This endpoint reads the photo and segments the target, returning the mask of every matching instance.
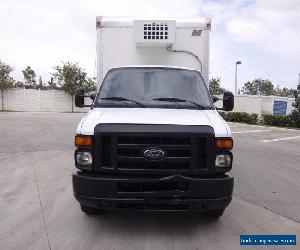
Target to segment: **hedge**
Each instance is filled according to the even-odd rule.
[[[238,122],[252,124],[257,124],[258,122],[258,114],[253,114],[255,113],[250,114],[245,112],[220,112],[220,114],[224,119],[225,120],[231,122]]]
[[[289,127],[300,128],[300,114],[294,111],[290,114],[286,116],[265,114],[259,119],[258,114],[253,114],[255,113],[250,114],[245,112],[219,112],[222,117],[227,121],[232,122],[238,122],[250,124],[261,124],[273,126],[285,127]]]
[[[278,115],[270,115],[266,114],[262,115],[263,124],[266,125],[284,127],[291,127],[300,128],[300,114],[298,114],[295,112],[292,113],[286,116]]]

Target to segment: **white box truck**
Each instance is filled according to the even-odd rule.
[[[88,214],[97,213],[103,209],[120,209],[184,211],[199,211],[215,217],[220,217],[231,200],[233,188],[233,176],[228,173],[232,167],[233,156],[231,151],[233,146],[230,129],[212,104],[218,99],[209,95],[208,89],[210,20],[197,18],[189,19],[166,18],[162,19],[146,19],[97,17],[97,93],[91,95],[93,102],[91,109],[79,123],[75,138],[75,169],[73,173],[73,188],[75,197],[81,205],[82,211]],[[233,109],[234,102],[232,92],[224,92],[222,110],[229,111]],[[77,89],[75,97],[75,106],[84,108],[84,89]]]

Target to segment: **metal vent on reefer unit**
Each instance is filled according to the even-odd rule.
[[[168,33],[169,35],[168,28],[168,24],[166,23],[162,23],[158,24],[154,23],[144,23],[144,39],[147,40],[168,40]]]
[[[170,45],[175,42],[175,38],[176,20],[159,20],[155,21],[147,20],[134,20],[134,36],[137,46],[143,47],[165,47]]]

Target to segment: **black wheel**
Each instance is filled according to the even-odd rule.
[[[224,212],[225,209],[216,209],[214,210],[210,210],[206,212],[206,215],[212,218],[218,218],[222,216]]]
[[[87,206],[81,205],[81,208],[82,212],[86,213],[88,215],[95,215],[100,213],[100,210],[96,208]]]

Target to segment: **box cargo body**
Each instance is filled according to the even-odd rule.
[[[97,17],[97,86],[99,87],[105,75],[109,69],[116,67],[132,65],[159,65],[181,67],[196,69],[202,73],[206,84],[208,84],[209,74],[209,42],[210,20],[202,18],[188,19],[171,18],[169,19],[144,19],[101,17]],[[171,52],[166,49],[171,46],[172,50],[187,51],[185,52]],[[167,39],[164,38],[167,31]],[[157,26],[160,29],[156,30]],[[148,35],[149,31],[152,34]],[[167,24],[167,30],[165,29]]]

